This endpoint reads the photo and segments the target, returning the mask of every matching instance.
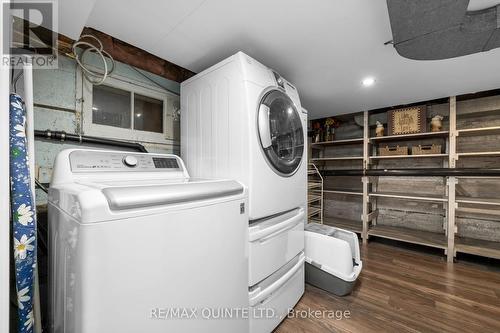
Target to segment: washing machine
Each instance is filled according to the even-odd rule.
[[[249,332],[248,316],[243,312],[249,305],[247,284],[248,266],[248,224],[246,191],[243,185],[234,180],[203,180],[190,178],[182,160],[174,155],[72,149],[63,151],[57,155],[49,194],[50,312],[51,333],[165,332],[193,333],[204,332]]]
[[[304,225],[306,221],[307,185],[307,160],[306,145],[307,113],[302,110],[297,89],[279,74],[241,51],[185,81],[181,85],[181,156],[186,162],[190,174],[198,177],[235,178],[247,187],[249,195],[249,290],[251,299],[257,290],[262,290],[275,279],[282,281],[281,276],[291,272],[285,268],[295,267],[297,278],[288,280],[293,286],[277,288],[273,294],[280,309],[293,307],[303,293],[303,270],[300,266],[300,256],[304,248]],[[254,332],[263,332],[278,324],[279,319],[263,325],[257,324],[251,327],[262,327]]]

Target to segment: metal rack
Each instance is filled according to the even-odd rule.
[[[308,223],[313,222],[323,224],[323,178],[317,167],[312,163],[308,163],[308,194],[307,198],[308,200]]]

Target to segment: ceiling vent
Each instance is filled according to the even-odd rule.
[[[452,58],[487,51],[500,47],[500,5],[477,11],[468,11],[469,0],[387,0],[389,15],[393,37],[393,44],[399,54],[404,57],[416,60],[438,60]]]

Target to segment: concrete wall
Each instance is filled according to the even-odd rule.
[[[51,130],[64,131],[68,133],[93,135],[91,133],[83,133],[81,129],[82,116],[81,103],[77,103],[78,81],[81,76],[77,75],[78,67],[75,61],[68,57],[61,56],[59,60],[59,68],[52,70],[34,70],[34,78],[35,130]],[[180,91],[180,84],[141,70],[135,69],[128,65],[116,62],[116,68],[112,76],[120,80],[157,90],[161,87],[168,91],[178,95]],[[75,147],[82,147],[82,145],[48,141],[36,140],[36,158],[37,178],[43,183],[49,183],[52,172],[53,162],[58,152],[63,149]],[[174,139],[166,139],[164,144],[142,142],[148,151],[163,153],[179,153],[179,120],[169,114],[167,118],[167,129],[172,129],[170,136]],[[46,204],[46,195],[37,189],[37,205]],[[99,68],[99,59],[89,55],[85,60]],[[18,92],[23,95],[22,78],[18,83]],[[91,148],[98,148],[113,149],[113,147],[98,147],[94,146]]]

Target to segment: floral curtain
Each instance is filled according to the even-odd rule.
[[[18,332],[33,332],[34,319],[33,310],[33,289],[35,269],[37,264],[36,249],[36,220],[34,200],[31,188],[30,172],[28,163],[27,144],[25,131],[26,119],[26,111],[22,97],[13,93],[10,97],[10,170],[12,222],[17,296],[19,320],[18,327]]]

